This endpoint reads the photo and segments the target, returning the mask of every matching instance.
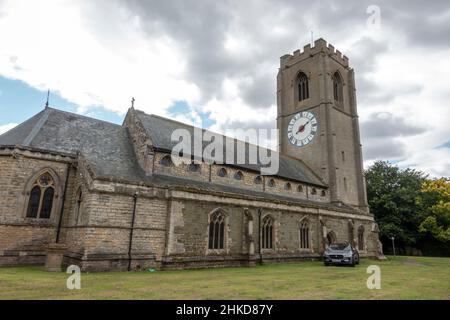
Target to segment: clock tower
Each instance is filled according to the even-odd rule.
[[[279,151],[283,154],[300,159],[318,174],[329,187],[331,201],[337,204],[344,203],[368,212],[368,206],[363,169],[358,117],[357,113],[354,71],[349,67],[348,58],[336,50],[323,39],[319,39],[314,42],[314,46],[306,45],[301,53],[299,49],[293,53],[281,57],[281,63],[277,79],[277,126],[279,130]]]

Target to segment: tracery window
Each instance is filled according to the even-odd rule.
[[[308,249],[310,248],[309,233],[309,225],[308,221],[303,221],[300,226],[300,248],[303,249]]]
[[[51,212],[52,210],[55,192],[54,180],[49,173],[41,174],[33,184],[29,195],[29,199],[26,217],[31,218],[39,218],[46,219],[50,218]]]
[[[225,215],[221,212],[215,212],[211,217],[209,227],[209,238],[208,249],[224,249],[224,241],[225,234],[224,236],[225,228]]]

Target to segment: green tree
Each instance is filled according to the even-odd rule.
[[[421,193],[422,184],[426,181],[426,177],[422,172],[411,169],[407,169],[403,170],[385,161],[377,161],[365,172],[369,206],[380,228],[380,238],[385,247],[390,245],[390,237],[394,236],[399,246],[411,246],[415,245],[421,235],[418,230],[420,224],[424,218],[422,205],[417,200]]]
[[[425,213],[426,216],[419,226],[419,231],[423,233],[429,233],[437,240],[443,242],[450,242],[450,181],[446,178],[441,178],[424,182],[421,189],[422,193],[418,200],[419,204],[424,207]]]

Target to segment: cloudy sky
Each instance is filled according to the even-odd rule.
[[[378,159],[390,160],[402,167],[413,167],[434,176],[450,176],[450,5],[448,1],[329,1],[269,0],[229,1],[192,0],[143,1],[107,0],[62,0],[58,1],[0,0],[0,134],[43,109],[47,88],[52,90],[50,106],[114,122],[121,123],[133,95],[136,99],[136,107],[144,111],[185,121],[203,122],[203,126],[219,132],[234,128],[275,128],[276,107],[275,90],[279,57],[295,50],[310,42],[312,29],[315,39],[322,37],[348,56],[356,72],[358,103],[366,167]],[[380,8],[379,25],[367,24],[374,16],[372,4]]]

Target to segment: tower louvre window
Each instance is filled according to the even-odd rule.
[[[335,72],[333,75],[332,79],[333,81],[333,90],[334,100],[338,102],[342,102],[343,100],[343,89],[342,87],[343,83],[341,77],[338,72]]]
[[[297,77],[297,82],[298,86],[297,91],[298,89],[298,100],[301,101],[305,100],[309,98],[309,87],[308,78],[305,73],[301,72],[300,72]]]

